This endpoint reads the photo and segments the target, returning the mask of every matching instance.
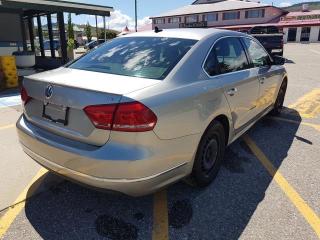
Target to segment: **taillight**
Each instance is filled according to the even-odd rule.
[[[95,126],[96,128],[116,131],[131,132],[140,132],[149,131],[153,129],[156,125],[157,119],[156,115],[147,107],[141,103],[137,102],[132,102],[128,103],[124,103],[108,105],[103,105],[89,106],[83,109],[85,112]]]
[[[153,129],[157,122],[157,118],[155,114],[147,107],[141,103],[137,102],[133,102],[129,103],[123,103],[118,105],[115,116],[112,130],[118,131],[131,132],[140,132],[149,131]]]
[[[25,87],[22,86],[21,91],[21,98],[23,105],[26,105],[29,100],[30,102],[31,97],[27,95],[29,94],[27,92],[25,88]]]
[[[110,130],[112,129],[113,117],[116,107],[116,105],[98,105],[94,106],[89,106],[83,109],[89,118],[95,126],[97,128],[101,129]]]

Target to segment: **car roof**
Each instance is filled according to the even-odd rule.
[[[176,29],[163,29],[159,32],[151,31],[144,31],[121,36],[121,38],[132,37],[159,37],[178,38],[189,39],[200,40],[208,36],[224,33],[227,35],[236,36],[244,36],[245,34],[238,32],[228,30],[212,28],[178,28]]]

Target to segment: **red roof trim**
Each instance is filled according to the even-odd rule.
[[[244,28],[246,29],[251,28],[257,26],[270,26],[285,27],[289,27],[312,26],[320,26],[320,20],[318,21],[302,21],[296,22],[298,21],[290,22],[283,22],[264,24],[258,24],[242,25],[224,26],[216,26],[216,28],[229,29],[240,29]]]

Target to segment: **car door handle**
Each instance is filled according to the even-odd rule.
[[[264,83],[266,79],[266,77],[261,77],[260,79],[260,83],[263,84],[264,84]]]
[[[227,92],[227,93],[229,96],[233,96],[237,93],[238,89],[236,88],[231,88],[233,89],[229,89]]]

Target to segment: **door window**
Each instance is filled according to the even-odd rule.
[[[251,59],[254,66],[255,67],[261,67],[270,65],[270,58],[266,51],[262,48],[262,46],[253,40],[247,38],[243,38],[243,41],[247,49],[249,55]]]
[[[206,61],[204,68],[209,75],[212,76],[219,74],[221,74],[238,71],[240,70],[247,69],[249,65],[245,52],[238,38],[225,38],[220,40],[215,44]]]

